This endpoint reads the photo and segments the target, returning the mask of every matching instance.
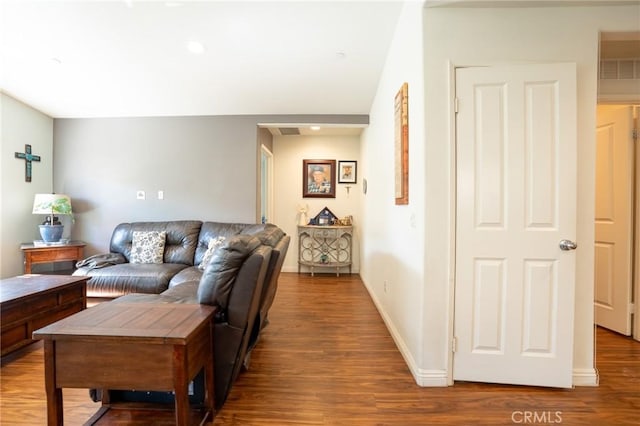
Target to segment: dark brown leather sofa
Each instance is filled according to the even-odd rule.
[[[81,262],[73,275],[87,275],[92,277],[87,284],[88,297],[113,298],[126,294],[128,300],[163,303],[205,303],[218,306],[214,335],[214,348],[216,407],[222,406],[245,361],[258,340],[260,332],[267,322],[268,312],[276,294],[277,282],[288,247],[290,239],[279,227],[269,224],[246,224],[188,221],[144,222],[120,224],[115,229],[110,243],[111,254],[93,256]],[[135,230],[163,230],[167,232],[163,264],[132,264],[127,261],[130,256],[132,235]],[[172,395],[168,393],[136,390],[110,390],[110,401],[170,402]],[[197,266],[201,261],[210,239],[223,235],[227,240],[215,253],[209,265],[202,271]],[[201,402],[201,385],[199,376],[194,385],[193,402]]]

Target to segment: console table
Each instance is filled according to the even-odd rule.
[[[298,273],[300,273],[301,266],[308,266],[311,270],[311,276],[314,276],[314,267],[320,267],[335,268],[336,272],[336,276],[339,276],[340,268],[348,267],[351,274],[352,260],[352,250],[353,230],[352,226],[336,226],[300,225],[298,228]]]
[[[36,245],[33,243],[24,243],[20,247],[24,255],[24,274],[32,274],[32,265],[42,263],[50,263],[66,261],[72,261],[76,262],[83,259],[83,250],[86,244],[80,241],[71,241],[64,244]]]

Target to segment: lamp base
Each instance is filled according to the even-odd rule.
[[[60,241],[63,233],[64,227],[63,225],[39,225],[40,234],[44,242],[56,242]]]

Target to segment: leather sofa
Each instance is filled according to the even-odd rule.
[[[214,344],[216,407],[222,406],[243,365],[246,367],[250,352],[258,341],[260,332],[267,323],[268,313],[276,294],[278,277],[291,239],[278,227],[271,224],[246,224],[192,221],[122,223],[117,226],[112,235],[109,254],[92,256],[78,263],[79,267],[73,274],[91,276],[87,283],[87,297],[114,298],[126,295],[127,300],[161,303],[205,303],[217,305],[219,309],[215,319]],[[130,263],[133,231],[166,231],[163,264]],[[168,393],[140,391],[110,391],[109,400],[167,402],[172,396]],[[211,239],[223,236],[225,241],[204,270],[198,268]]]

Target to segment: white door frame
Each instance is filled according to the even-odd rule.
[[[273,190],[274,186],[273,181],[273,153],[263,144],[261,144],[260,157],[260,204],[259,208],[260,212],[260,216],[262,216],[262,205],[264,198],[263,188],[266,188],[266,219],[273,221],[273,199],[274,195]],[[262,157],[266,155],[267,163],[267,182],[263,182],[263,168]]]
[[[635,285],[633,302],[635,307],[634,313],[633,336],[635,340],[640,341],[640,148],[637,147],[640,140],[640,106],[634,107],[634,127],[636,132],[635,151],[635,163],[634,167],[635,181],[635,205],[634,214],[635,228],[634,243],[635,257],[634,280]]]

